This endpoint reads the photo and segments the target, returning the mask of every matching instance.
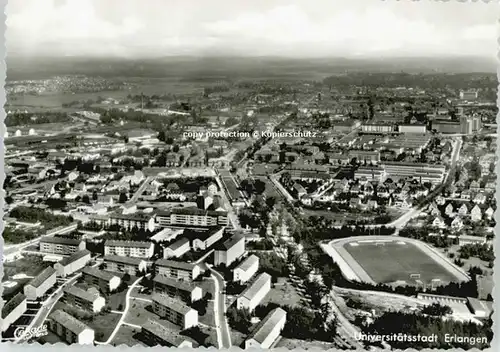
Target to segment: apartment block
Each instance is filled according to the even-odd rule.
[[[179,332],[172,329],[166,326],[159,322],[150,319],[142,325],[141,330],[142,334],[146,337],[147,341],[155,345],[158,345],[166,347],[189,348],[193,348],[193,341],[189,338],[185,336],[180,335]]]
[[[35,300],[41,297],[50,289],[56,284],[56,270],[51,267],[48,267],[34,278],[30,282],[24,286],[24,294],[28,300]]]
[[[261,273],[257,278],[237,299],[237,308],[241,309],[245,308],[252,311],[259,305],[262,300],[268,293],[271,289],[271,276],[266,273]]]
[[[257,272],[259,268],[259,258],[253,254],[248,257],[235,268],[233,270],[233,281],[244,283],[251,279]]]
[[[121,283],[121,279],[117,276],[109,272],[92,267],[86,266],[82,271],[84,281],[88,284],[99,288],[101,292],[106,293],[113,292],[118,288]]]
[[[240,234],[236,234],[227,240],[222,243],[219,247],[215,249],[214,260],[214,266],[224,265],[227,267],[231,265],[235,261],[245,254],[245,240],[244,236]]]
[[[27,310],[27,298],[23,293],[19,293],[16,295],[3,305],[2,310],[2,332],[6,331],[10,326],[12,324],[18,320]]]
[[[286,312],[280,308],[276,308],[267,315],[257,326],[248,337],[245,343],[245,349],[250,348],[257,348],[268,349],[272,347],[273,343],[277,340],[281,333],[286,323]]]
[[[187,281],[191,281],[197,278],[201,273],[201,269],[197,264],[181,262],[165,259],[160,259],[155,262],[155,273],[158,275],[162,275],[171,278]]]
[[[189,252],[191,248],[189,240],[186,238],[181,238],[175,242],[165,248],[164,247],[163,256],[164,259],[173,258],[177,258]]]
[[[104,245],[104,253],[106,256],[113,255],[129,257],[143,258],[147,259],[152,257],[154,253],[154,242],[129,241],[107,240]]]
[[[140,275],[140,274],[145,272],[147,268],[147,264],[145,260],[138,258],[127,257],[114,255],[108,255],[104,257],[104,261],[106,270],[110,272],[122,273],[126,273],[132,276]]]
[[[62,338],[69,344],[73,344],[90,345],[94,343],[95,335],[95,331],[71,315],[61,310],[57,310],[51,314],[48,321],[49,329]]]
[[[59,237],[51,237],[47,236],[40,239],[40,252],[54,254],[66,255],[70,255],[74,253],[85,249],[85,242],[81,240]]]
[[[105,305],[105,298],[99,295],[99,291],[95,288],[91,288],[87,291],[82,289],[75,286],[71,286],[64,289],[64,298],[67,303],[76,307],[80,309],[89,311],[95,313],[100,312]]]
[[[68,257],[66,257],[54,265],[54,269],[56,270],[58,276],[65,277],[74,273],[79,270],[83,269],[91,260],[91,255],[90,251],[86,250],[82,250],[75,253]]]
[[[169,296],[173,298],[177,297],[186,302],[190,303],[201,299],[203,294],[202,290],[200,287],[189,281],[184,281],[163,276],[159,275],[153,279],[154,288],[154,292],[160,294],[164,294]]]
[[[153,304],[152,303],[153,310],[157,315],[181,327],[183,330],[198,325],[198,312],[184,304],[179,300],[174,299],[166,295],[153,294],[152,300]]]

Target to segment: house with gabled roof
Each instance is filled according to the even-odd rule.
[[[462,218],[460,217],[455,217],[451,223],[451,227],[452,231],[459,231],[463,228],[464,224]]]
[[[444,219],[439,215],[437,216],[436,216],[432,224],[433,227],[442,228],[446,228],[446,223]]]
[[[471,215],[471,219],[473,222],[477,222],[481,220],[482,218],[482,212],[480,207],[476,204],[472,209],[470,213]]]

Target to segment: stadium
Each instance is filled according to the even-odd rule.
[[[468,281],[470,278],[467,273],[452,263],[442,254],[427,244],[414,239],[391,236],[362,236],[339,239],[322,245],[323,250],[337,263],[346,279],[373,284],[406,285],[412,285],[432,288],[452,282]]]

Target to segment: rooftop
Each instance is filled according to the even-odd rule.
[[[152,242],[138,241],[132,241],[112,240],[106,240],[105,242],[105,246],[127,247],[140,248],[149,248],[152,246]]]
[[[74,317],[65,312],[61,310],[57,310],[51,314],[50,318],[63,326],[77,335],[86,330],[93,330]]]
[[[60,262],[59,260],[59,264],[63,266],[66,266],[78,260],[83,257],[87,256],[88,254],[90,257],[90,251],[86,250],[82,250],[75,253],[68,257],[63,258]]]
[[[177,312],[184,315],[188,313],[193,309],[181,302],[180,300],[172,298],[166,295],[158,294],[153,294],[152,299],[153,302],[156,302],[162,305],[170,308]]]
[[[253,339],[259,343],[263,343],[267,338],[271,332],[281,319],[286,318],[286,312],[281,308],[276,308],[269,313],[257,326],[248,337],[248,339]]]
[[[2,308],[2,319],[3,319],[9,315],[12,311],[22,303],[22,301],[26,300],[26,296],[22,293],[18,293],[12,298],[7,302],[6,302]]]
[[[144,262],[144,259],[140,258],[128,257],[124,256],[112,255],[108,255],[103,258],[105,262],[111,262],[127,264],[136,266],[140,265],[141,262]]]
[[[242,297],[244,297],[250,300],[256,295],[267,282],[271,282],[271,277],[270,275],[266,273],[261,273],[253,283],[251,286],[247,287],[243,293],[242,292]]]
[[[56,273],[55,269],[51,267],[48,267],[39,274],[27,284],[36,288],[39,287],[48,279],[53,275],[57,274]]]

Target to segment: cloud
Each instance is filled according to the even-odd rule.
[[[427,3],[413,3],[407,7],[368,3],[364,9],[350,0],[339,0],[324,2],[297,1],[291,4],[279,5],[277,0],[270,0],[259,5],[240,7],[236,6],[224,7],[224,0],[214,0],[216,4],[187,1],[173,2],[131,0],[96,2],[102,0],[10,0],[8,7],[7,32],[8,50],[37,53],[53,49],[64,54],[136,55],[194,54],[212,51],[260,55],[321,56],[378,55],[440,55],[447,54],[466,55],[470,54],[489,55],[496,52],[497,25],[487,23],[487,19],[465,24],[463,20],[445,7]],[[463,6],[479,6],[487,4],[468,4]]]

